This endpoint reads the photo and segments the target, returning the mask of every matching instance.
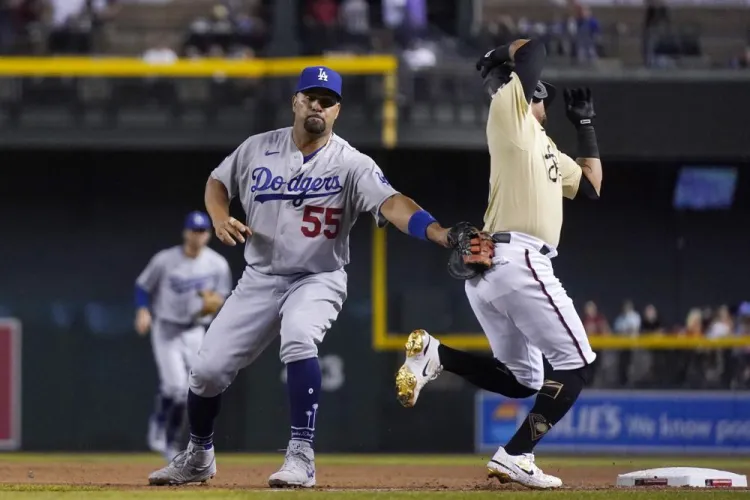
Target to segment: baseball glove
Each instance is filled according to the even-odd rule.
[[[491,267],[494,254],[494,242],[489,234],[481,231],[468,222],[461,222],[450,228],[447,236],[449,245],[452,249],[448,264],[448,272],[453,278],[465,280],[471,279],[485,271]]]
[[[200,316],[211,315],[216,313],[220,309],[223,304],[224,300],[222,296],[215,292],[206,290],[198,293],[203,299],[203,306],[200,312]]]

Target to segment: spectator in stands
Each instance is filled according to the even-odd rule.
[[[150,45],[152,46],[143,52],[142,58],[144,61],[153,64],[169,64],[175,62],[178,58],[178,57],[174,50],[169,45],[167,38],[160,34]]]
[[[117,2],[113,0],[52,0],[52,30],[48,42],[50,51],[54,53],[81,54],[87,54],[92,52],[94,48],[94,39],[102,25],[113,17],[117,9]]]
[[[203,54],[207,54],[213,45],[218,45],[223,48],[229,46],[232,41],[233,27],[229,15],[229,11],[227,7],[218,3],[211,10],[210,16],[197,18],[191,25],[186,44],[188,46],[195,46]]]
[[[622,311],[616,318],[614,324],[614,332],[623,336],[636,336],[640,332],[641,322],[640,314],[635,309],[632,300],[626,300],[623,304]]]
[[[703,337],[703,311],[699,308],[691,308],[687,315],[684,327],[681,334],[690,337]]]
[[[598,357],[597,362],[592,365],[592,387],[613,387],[617,381],[617,361],[618,355],[617,351],[605,350],[603,351],[596,351]],[[610,328],[606,318],[598,309],[597,304],[593,301],[587,301],[584,306],[582,321],[585,330],[589,336],[608,336],[610,333]]]
[[[427,33],[427,5],[425,0],[382,0],[382,13],[383,25],[394,33],[397,44],[400,48],[413,47],[419,45],[418,41],[422,39]]]
[[[265,24],[261,18],[245,4],[230,1],[228,5],[222,4],[213,5],[209,16],[199,18],[193,21],[183,48],[186,57],[192,58],[202,56],[214,58],[219,57],[244,58],[251,57],[265,45],[266,29]]]
[[[34,53],[38,54],[44,52],[47,47],[48,28],[52,14],[52,7],[48,0],[20,0],[16,12],[17,20],[16,29],[17,29],[15,42],[21,47],[17,47],[19,52],[29,54]]]
[[[575,37],[576,59],[578,63],[584,64],[588,64],[596,62],[598,58],[598,47],[601,30],[598,20],[594,17],[590,8],[585,5],[578,4],[575,8],[576,12],[576,32]]]
[[[633,358],[631,362],[631,375],[632,385],[636,387],[643,387],[651,385],[655,381],[664,381],[669,380],[672,376],[669,361],[675,355],[675,351],[669,351],[659,350],[655,351],[639,350],[633,354]],[[643,311],[640,330],[640,334],[656,334],[663,333],[663,327],[656,308],[653,304],[648,304]]]
[[[228,50],[233,57],[241,57],[258,52],[264,47],[267,39],[268,32],[266,24],[260,14],[260,7],[256,1],[241,3],[238,0],[234,3],[230,2],[230,18],[234,31],[234,38],[231,44],[233,46]]]
[[[635,337],[640,333],[641,323],[641,319],[640,315],[635,309],[632,300],[626,300],[623,304],[622,311],[616,318],[614,324],[614,331],[617,335],[622,336]],[[619,351],[618,368],[618,381],[621,386],[627,386],[628,384],[630,370],[633,353],[632,349],[623,349]]]
[[[598,309],[596,303],[592,301],[587,301],[584,306],[584,312],[582,320],[585,330],[589,336],[608,335],[610,334],[610,328],[606,318]]]
[[[338,4],[333,0],[308,0],[304,17],[303,49],[307,55],[320,55],[334,48],[337,42],[338,22]]]
[[[707,388],[718,388],[724,385],[725,372],[728,376],[729,374],[726,368],[731,361],[726,350],[714,349],[697,349],[693,354],[689,371],[690,387]],[[733,334],[734,324],[728,306],[722,304],[711,317],[705,331],[705,337],[714,339],[728,336]]]
[[[355,53],[366,52],[370,46],[370,18],[369,5],[366,0],[344,0],[341,5],[339,11],[340,24],[342,29],[342,43],[345,48]]]
[[[646,67],[653,67],[655,63],[656,48],[658,41],[662,34],[666,32],[670,23],[669,11],[663,0],[647,0],[643,29],[642,47],[643,55],[643,62]]]
[[[719,338],[729,336],[734,333],[734,323],[727,305],[723,305],[718,308],[714,317],[710,323],[706,332],[706,338]]]
[[[663,327],[656,308],[653,304],[648,304],[644,309],[641,324],[641,333],[663,333]]]

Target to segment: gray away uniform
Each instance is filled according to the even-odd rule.
[[[188,390],[188,371],[192,360],[198,351],[207,325],[212,321],[212,315],[199,316],[204,301],[197,292],[208,290],[213,291],[225,297],[230,293],[232,282],[231,270],[225,258],[210,248],[204,248],[195,259],[185,255],[181,246],[176,246],[161,251],[154,255],[137,279],[136,284],[151,294],[152,327],[151,342],[160,380],[161,393],[179,403],[186,401]]]
[[[347,295],[345,266],[349,261],[349,233],[359,213],[370,212],[382,226],[386,222],[380,214],[381,203],[398,193],[390,185],[375,162],[336,135],[306,163],[292,139],[292,129],[289,127],[249,137],[212,172],[211,177],[223,183],[231,198],[239,196],[246,215],[246,223],[254,233],[246,241],[244,254],[247,266],[236,287],[208,329],[190,374],[190,389],[199,396],[212,397],[221,393],[231,384],[238,371],[249,364],[280,334],[281,338],[280,359],[285,364],[317,356],[317,346],[338,315]]]

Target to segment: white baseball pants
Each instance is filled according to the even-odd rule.
[[[525,234],[513,232],[509,243],[496,243],[492,268],[482,275],[466,282],[465,289],[472,308],[489,341],[494,357],[506,365],[512,372],[520,383],[538,391],[544,382],[542,354],[555,370],[570,370],[580,368],[594,361],[596,356],[591,348],[582,323],[571,300],[554,273],[550,259],[558,253],[548,245],[549,253],[545,256],[540,250],[546,245],[543,241]]]

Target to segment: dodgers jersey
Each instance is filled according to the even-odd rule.
[[[292,128],[288,127],[250,137],[232,153],[211,173],[211,177],[223,183],[231,198],[239,197],[246,215],[246,224],[254,233],[246,241],[244,254],[247,264],[262,273],[280,275],[336,271],[349,263],[349,233],[359,214],[363,212],[370,212],[381,227],[386,222],[380,214],[381,205],[398,192],[388,182],[381,170],[371,158],[352,147],[348,142],[333,133],[328,143],[306,162],[292,139]]]
[[[582,173],[581,167],[570,157],[559,151],[544,129],[532,114],[530,105],[527,101],[518,75],[512,72],[510,81],[498,90],[492,98],[486,130],[491,160],[490,189],[488,206],[484,220],[484,230],[489,232],[515,231],[539,238],[554,247],[558,246],[562,225],[562,197],[574,198],[578,189]]]
[[[198,318],[198,314],[202,308],[203,300],[197,292],[209,290],[216,292],[224,297],[229,295],[232,285],[232,277],[229,265],[225,258],[210,248],[203,248],[196,258],[187,257],[181,246],[175,246],[159,252],[153,256],[146,267],[138,277],[136,284],[151,294],[151,309],[154,316],[158,319],[180,324],[209,323],[213,316],[209,315]]]

